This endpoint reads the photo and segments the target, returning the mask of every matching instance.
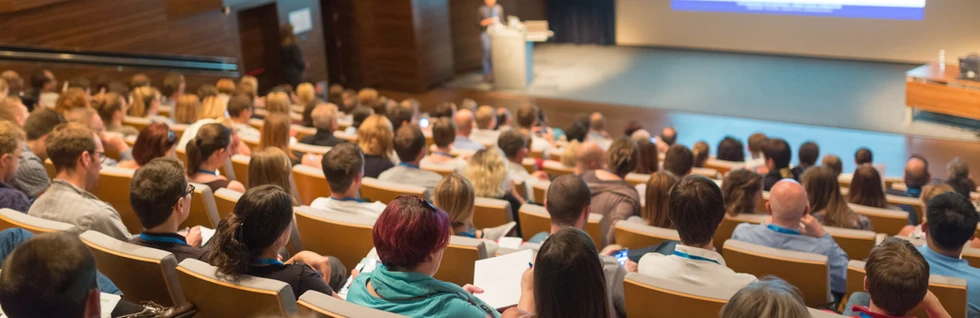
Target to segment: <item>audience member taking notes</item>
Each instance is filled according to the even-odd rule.
[[[130,202],[143,227],[142,233],[129,241],[133,244],[150,247],[170,252],[174,255],[178,263],[187,258],[207,260],[206,251],[200,247],[203,243],[200,226],[196,226],[183,234],[178,232],[179,226],[187,219],[190,212],[191,200],[194,189],[184,178],[182,165],[173,158],[159,158],[153,160],[135,172],[130,188]]]

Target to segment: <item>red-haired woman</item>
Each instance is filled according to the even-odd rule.
[[[450,222],[447,214],[418,197],[404,195],[390,203],[375,223],[373,231],[373,241],[381,264],[371,272],[358,275],[348,291],[347,301],[364,306],[412,317],[499,317],[499,313],[470,293],[483,291],[471,285],[460,287],[452,283],[440,281],[432,277],[438,271],[445,249],[450,241]]]
[[[131,169],[138,169],[153,159],[161,157],[167,157],[176,158],[175,151],[175,147],[178,140],[172,130],[165,123],[155,123],[148,126],[141,131],[138,136],[136,142],[132,148],[132,153],[134,160],[121,162],[117,167]]]

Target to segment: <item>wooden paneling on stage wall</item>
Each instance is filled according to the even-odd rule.
[[[236,13],[224,14],[221,9],[225,4],[235,9],[244,5],[252,6],[276,2],[280,24],[287,22],[288,13],[293,10],[310,7],[314,27],[299,40],[304,56],[311,64],[306,76],[316,79],[325,79],[327,74],[322,36],[319,0],[224,0],[162,0],[68,0],[33,9],[0,14],[0,43],[5,44],[135,53],[174,54],[231,57],[241,60],[242,56]]]
[[[467,73],[481,69],[482,57],[482,50],[480,42],[480,36],[481,30],[478,19],[478,8],[484,4],[482,0],[449,0],[450,4],[453,50],[455,65],[454,69],[457,74]],[[522,21],[531,20],[547,20],[547,0],[499,0],[498,2],[504,9],[506,15],[513,15],[519,17]]]

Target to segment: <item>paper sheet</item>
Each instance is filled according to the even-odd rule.
[[[362,261],[354,267],[359,271],[360,274],[369,273],[375,269],[381,260],[371,257],[370,252],[368,257],[362,259]],[[338,293],[341,298],[346,300],[347,295],[352,284],[355,278],[351,277],[347,281]]]
[[[121,296],[112,294],[105,293],[101,293],[100,301],[101,317],[106,318],[110,318],[112,310],[114,309],[121,299]]]
[[[201,226],[200,228],[202,240],[202,246],[204,246],[208,244],[208,243],[212,238],[216,232],[216,230]]]
[[[522,238],[518,237],[501,237],[497,242],[500,247],[516,250],[520,248],[523,243]]]
[[[523,250],[518,252],[496,257],[476,261],[474,269],[474,285],[483,289],[484,293],[474,295],[493,307],[498,309],[516,305],[521,297],[521,281],[523,273],[527,270],[532,258],[532,250]]]

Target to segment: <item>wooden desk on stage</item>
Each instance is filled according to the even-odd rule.
[[[980,120],[980,82],[959,79],[960,71],[958,65],[946,65],[945,69],[941,69],[937,63],[930,63],[907,72],[906,77],[906,103],[909,108],[954,116]]]

